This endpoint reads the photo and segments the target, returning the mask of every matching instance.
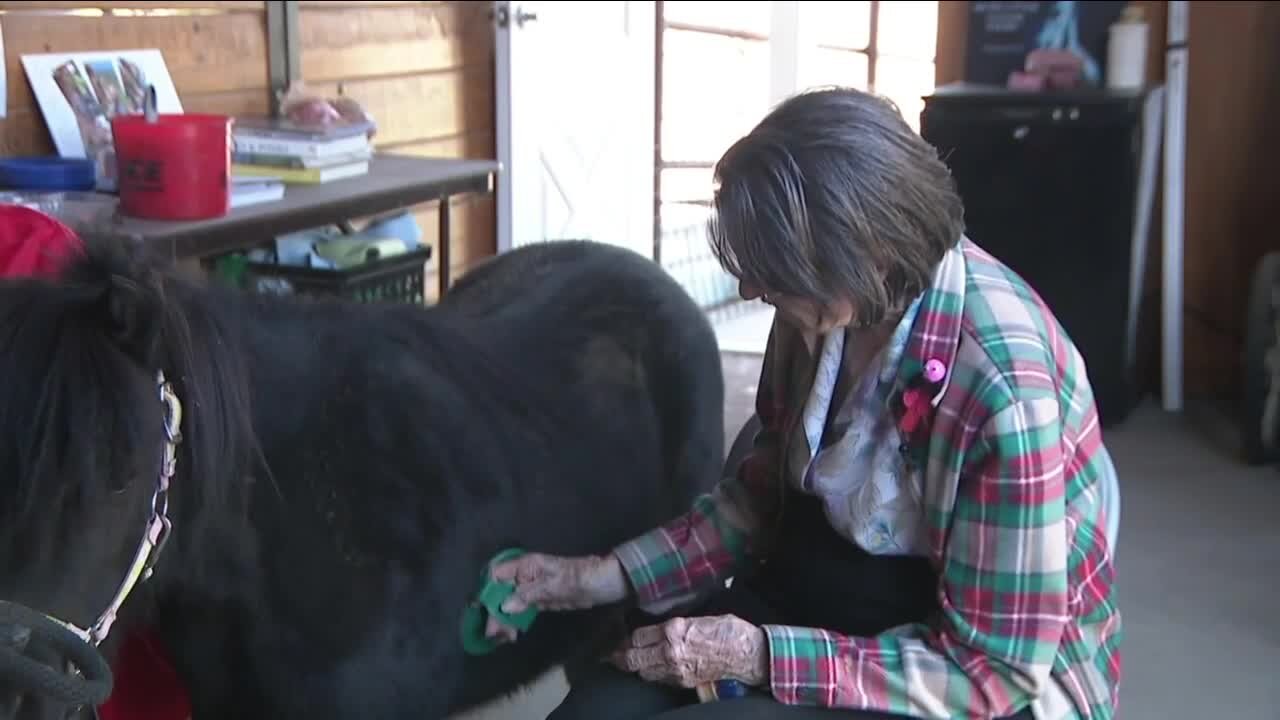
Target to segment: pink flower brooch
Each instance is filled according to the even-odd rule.
[[[904,440],[916,444],[928,430],[933,411],[931,399],[944,382],[947,372],[946,364],[933,357],[926,362],[922,371],[910,381],[899,397],[901,405],[897,408],[898,420],[898,427]]]

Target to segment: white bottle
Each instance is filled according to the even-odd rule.
[[[1148,42],[1148,26],[1141,7],[1131,5],[1125,9],[1120,18],[1109,27],[1107,52],[1106,83],[1107,88],[1115,90],[1139,90],[1146,84],[1146,61]]]

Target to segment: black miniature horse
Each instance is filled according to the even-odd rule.
[[[463,653],[459,624],[492,555],[509,546],[565,555],[600,553],[685,511],[717,479],[723,457],[723,384],[716,340],[700,308],[654,263],[633,252],[590,242],[558,242],[505,252],[461,278],[441,304],[428,308],[265,296],[203,286],[150,267],[126,253],[95,244],[56,281],[19,280],[0,284],[0,596],[88,630],[111,601],[147,530],[159,515],[172,524],[152,576],[129,594],[103,649],[138,622],[158,629],[192,698],[195,719],[440,718],[509,694],[558,664],[579,661],[613,641],[622,607],[541,615],[521,641],[480,657]],[[62,718],[66,709],[0,676],[0,717]],[[168,493],[158,493],[166,449],[177,449]],[[166,429],[174,404],[161,401],[169,393],[182,405],[179,425]],[[58,658],[46,648],[42,659],[58,668]]]

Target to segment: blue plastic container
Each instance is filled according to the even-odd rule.
[[[51,157],[28,157],[26,158],[0,158],[0,187],[23,190],[70,191],[92,191],[96,184],[95,168],[92,162],[86,159]]]

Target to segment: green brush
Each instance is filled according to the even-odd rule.
[[[496,616],[505,624],[514,627],[523,632],[528,630],[538,613],[536,608],[530,607],[519,613],[509,614],[502,611],[501,604],[515,592],[514,584],[491,579],[490,570],[493,566],[524,555],[525,551],[518,548],[510,548],[500,552],[491,559],[482,575],[483,585],[479,593],[464,611],[461,624],[461,637],[464,650],[471,655],[486,655],[498,647],[497,641],[486,636],[485,632],[488,615]]]

